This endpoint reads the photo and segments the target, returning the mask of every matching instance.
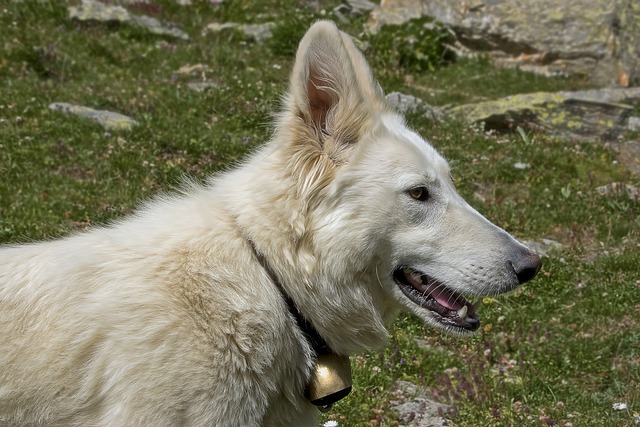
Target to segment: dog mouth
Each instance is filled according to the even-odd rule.
[[[408,299],[423,308],[430,311],[434,320],[444,326],[461,332],[477,330],[480,326],[480,319],[476,312],[478,304],[473,304],[469,302],[460,294],[448,288],[442,283],[418,271],[408,267],[401,267],[394,272],[393,276],[400,289]]]

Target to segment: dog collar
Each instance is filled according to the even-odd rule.
[[[302,332],[310,346],[315,352],[316,360],[313,372],[305,390],[305,397],[322,412],[327,412],[334,404],[348,395],[352,390],[351,371],[349,357],[334,353],[310,321],[304,317],[289,294],[285,290],[274,273],[263,254],[258,251],[254,243],[248,240],[254,255],[271,280],[276,286],[287,305],[289,311],[295,320],[298,327]]]

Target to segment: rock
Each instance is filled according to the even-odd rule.
[[[276,24],[272,22],[266,22],[268,23],[256,24],[248,24],[240,26],[249,40],[260,42],[264,41],[272,37],[272,30]]]
[[[543,239],[540,241],[522,241],[530,250],[534,251],[537,255],[542,256],[547,256],[550,252],[560,250],[564,247],[561,243],[551,239]]]
[[[189,40],[189,36],[177,27],[163,24],[155,18],[144,15],[137,15],[129,13],[124,7],[105,4],[98,1],[90,0],[82,0],[80,7],[70,6],[68,9],[70,18],[82,21],[117,22],[133,24],[144,28],[154,34],[169,36],[184,40]]]
[[[132,22],[137,25],[145,28],[154,34],[173,37],[181,40],[188,41],[189,37],[184,31],[172,25],[166,25],[162,23],[155,18],[143,15],[131,15]]]
[[[640,131],[640,117],[629,117],[628,124],[628,129],[631,131]]]
[[[345,24],[349,22],[346,15],[362,15],[376,8],[377,5],[367,0],[342,0],[342,3],[333,9],[333,14],[340,22]]]
[[[104,110],[96,110],[88,107],[59,102],[50,104],[49,108],[52,110],[60,111],[91,119],[99,123],[107,130],[131,130],[134,126],[138,125],[138,122],[128,117],[121,114]]]
[[[186,84],[188,88],[197,92],[203,92],[209,89],[214,89],[218,87],[218,86],[215,82],[207,81],[204,81],[200,82],[190,82]]]
[[[390,395],[394,397],[390,402],[390,408],[399,414],[400,427],[439,427],[448,425],[448,421],[441,416],[440,413],[446,413],[450,406],[436,402],[427,398],[426,391],[409,382],[399,380],[394,383]]]
[[[205,28],[204,33],[212,32],[217,33],[229,29],[235,29],[243,32],[247,38],[247,39],[259,42],[264,41],[272,37],[272,30],[276,24],[272,22],[269,22],[261,24],[243,24],[228,22],[226,23],[214,23],[208,24]]]
[[[342,1],[351,8],[352,12],[359,13],[369,12],[376,8],[377,4],[372,2],[368,0],[344,0]]]
[[[371,11],[377,7],[376,3],[366,0],[343,0],[342,3],[334,8],[334,13],[345,14],[355,14],[359,15]]]
[[[614,57],[616,60],[618,75],[618,83],[623,86],[640,86],[640,3],[636,0],[616,0],[616,4],[613,31],[615,36],[612,40],[615,42],[614,49]]]
[[[384,0],[370,15],[368,30],[374,32],[383,25],[404,23],[408,20],[425,16],[433,17],[450,28],[455,35],[459,46],[469,51],[486,53],[499,65],[512,66],[547,75],[581,75],[587,77],[596,84],[608,86],[616,82],[616,70],[621,64],[624,69],[637,69],[640,12],[637,0],[565,0],[561,2],[554,0],[480,0],[472,3],[467,0]]]
[[[182,66],[176,71],[176,74],[183,75],[202,75],[210,70],[208,66],[200,63],[194,65],[189,64]]]
[[[419,98],[409,95],[403,94],[399,92],[392,92],[386,95],[387,103],[401,113],[414,112],[417,110],[422,109],[425,102]]]
[[[640,101],[640,88],[612,88],[599,90],[548,93],[542,92],[511,96],[496,100],[463,105],[451,108],[449,112],[458,116],[470,123],[484,123],[485,130],[505,131],[522,127],[548,131],[557,136],[573,140],[611,140],[627,132],[629,118],[634,108],[626,103],[635,104]]]
[[[83,0],[79,7],[72,6],[68,8],[69,14],[72,19],[76,19],[82,21],[87,21],[91,20],[103,22],[110,22],[114,21],[119,22],[128,22],[131,20],[131,16],[125,8],[120,6],[112,6],[104,4],[98,1],[87,0]]]
[[[616,153],[617,160],[620,164],[633,173],[640,176],[640,142],[636,141],[629,141],[622,143],[615,143],[611,145]]]
[[[388,104],[399,112],[404,113],[423,112],[426,117],[433,121],[442,121],[444,117],[443,113],[439,109],[430,106],[421,99],[414,96],[405,94],[398,92],[390,92],[386,97]]]
[[[227,29],[236,28],[240,26],[240,24],[236,23],[229,22],[225,23],[220,23],[214,22],[209,24],[205,27],[204,33],[205,32],[211,32],[215,33],[220,32]]]
[[[609,184],[602,186],[596,188],[596,192],[602,196],[621,195],[626,195],[630,200],[634,200],[636,201],[640,200],[640,190],[636,187],[629,184],[618,182],[614,182]]]
[[[382,0],[379,7],[375,9],[371,12],[367,26],[367,30],[372,33],[376,33],[383,25],[400,25],[412,19],[416,19],[425,16],[430,16],[424,8],[423,0]]]

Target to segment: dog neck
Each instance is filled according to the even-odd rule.
[[[287,305],[289,311],[296,321],[297,326],[304,334],[310,346],[317,354],[331,351],[327,343],[311,323],[301,314],[291,296],[287,293],[268,263],[264,255],[259,252],[255,246],[254,242],[249,241],[252,250],[256,258],[271,280],[276,286]]]
[[[289,311],[295,320],[298,327],[304,335],[309,345],[313,350],[316,356],[315,370],[305,391],[305,397],[323,412],[329,410],[333,404],[347,396],[351,390],[351,374],[348,356],[340,356],[334,353],[311,322],[304,317],[289,294],[285,290],[264,256],[257,249],[253,241],[248,240],[254,255],[271,280],[276,286],[287,305]],[[318,389],[322,389],[318,396],[314,396]]]

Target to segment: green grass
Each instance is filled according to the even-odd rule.
[[[177,41],[125,25],[70,22],[64,1],[4,2],[0,12],[0,242],[11,243],[50,238],[126,215],[143,199],[175,187],[185,173],[202,180],[206,175],[229,167],[270,136],[269,122],[286,84],[297,41],[312,20],[328,16],[337,2],[321,2],[326,13],[290,6],[291,2],[226,1],[220,6],[202,0],[184,8],[169,0],[137,5],[131,10],[177,24],[191,36],[190,42]],[[638,203],[619,197],[603,198],[594,188],[617,180],[638,186],[639,180],[615,164],[612,153],[599,142],[569,143],[536,134],[488,135],[454,121],[437,124],[412,114],[408,122],[450,159],[459,191],[487,217],[523,239],[557,239],[565,248],[546,257],[539,278],[518,292],[490,301],[482,308],[483,330],[471,338],[454,338],[435,333],[410,316],[397,320],[388,349],[353,358],[355,385],[353,393],[328,415],[344,426],[397,425],[397,417],[389,409],[389,389],[396,379],[405,379],[429,388],[433,397],[454,406],[448,415],[456,426],[537,426],[542,425],[633,426],[633,413],[640,411],[640,211]],[[412,36],[403,31],[372,37],[360,33],[366,16],[341,26],[369,46],[366,53],[385,90],[412,93],[435,105],[479,101],[523,92],[582,89],[588,86],[582,81],[546,78],[515,70],[498,70],[485,60],[449,61],[440,50],[418,43],[419,55],[393,50],[399,39]],[[130,132],[106,131],[92,122],[47,109],[51,102],[70,102],[120,112],[134,118],[141,124]],[[251,42],[235,31],[203,34],[208,22],[247,22],[279,22],[274,39],[263,44]],[[218,87],[196,93],[186,86],[193,81],[209,81]],[[629,411],[613,412],[613,402],[627,402]],[[178,71],[186,65],[201,65],[190,75]],[[512,165],[527,162],[531,167],[520,171]],[[441,34],[423,33],[437,42]]]

